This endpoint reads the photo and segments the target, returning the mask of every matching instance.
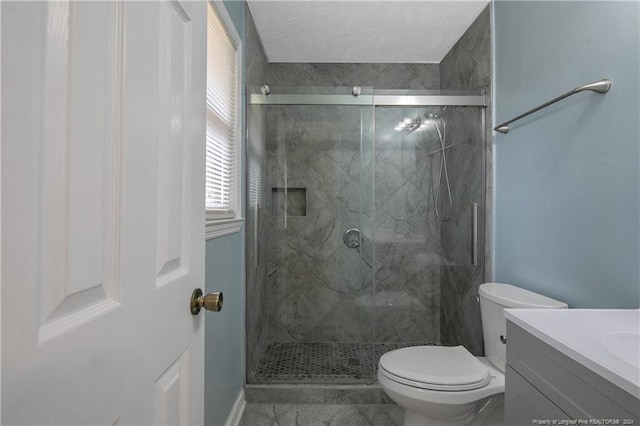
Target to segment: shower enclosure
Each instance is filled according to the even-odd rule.
[[[485,97],[478,93],[382,91],[367,87],[260,87],[247,89],[247,311],[247,382],[255,384],[278,383],[373,384],[379,357],[388,350],[418,344],[462,344],[478,355],[482,349],[478,307],[471,290],[484,279],[484,215]]]

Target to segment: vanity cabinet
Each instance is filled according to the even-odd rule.
[[[507,326],[507,358],[505,392],[505,425],[537,424],[640,425],[640,400],[521,328],[509,320]],[[548,419],[550,423],[542,423]]]

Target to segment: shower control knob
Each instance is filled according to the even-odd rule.
[[[359,229],[355,228],[351,228],[344,231],[343,236],[343,241],[345,245],[350,248],[356,248],[360,246],[360,233]]]

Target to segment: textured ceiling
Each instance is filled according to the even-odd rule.
[[[331,1],[283,0],[275,1],[249,0],[248,3],[268,58],[270,62],[290,62],[409,63],[439,63],[486,6],[490,0],[475,0],[469,1],[455,0],[443,1],[421,0],[417,1],[401,0],[366,1],[362,0],[335,0]]]

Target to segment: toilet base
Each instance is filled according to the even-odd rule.
[[[429,418],[405,409],[404,426],[461,426],[465,425],[492,426],[503,426],[504,414],[504,394],[502,393],[487,398],[477,404],[477,408],[457,419],[445,420],[441,418]]]

